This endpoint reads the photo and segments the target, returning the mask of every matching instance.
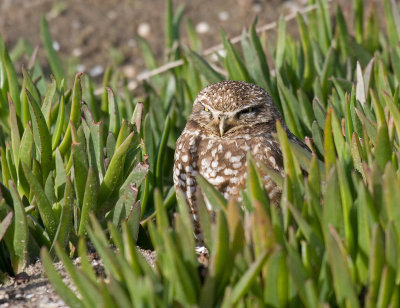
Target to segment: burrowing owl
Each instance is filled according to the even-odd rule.
[[[272,135],[276,130],[276,121],[280,120],[286,130],[289,137],[301,143],[285,126],[278,109],[266,91],[259,87],[249,83],[238,81],[223,81],[208,86],[199,93],[194,102],[192,112],[184,130],[177,142],[175,154],[174,175],[174,182],[177,189],[181,189],[185,194],[190,206],[197,234],[200,232],[197,216],[196,202],[195,198],[198,187],[195,177],[199,173],[218,189],[227,199],[234,198],[240,201],[240,190],[245,188],[246,174],[246,156],[249,151],[257,161],[261,161],[269,167],[283,174],[283,159],[279,144]],[[272,203],[278,203],[281,195],[281,190],[267,174],[263,174],[263,181]]]

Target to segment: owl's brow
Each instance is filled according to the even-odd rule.
[[[202,101],[200,100],[199,102],[202,106],[207,108],[211,110],[213,110],[213,109],[210,105],[206,104]]]
[[[263,104],[264,103],[260,103],[255,105],[249,104],[243,107],[236,111],[236,112],[240,112],[249,108],[258,108],[262,106]]]

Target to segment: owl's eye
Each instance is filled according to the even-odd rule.
[[[242,115],[253,113],[255,110],[255,108],[254,107],[251,107],[247,108],[239,112],[238,115],[240,117]]]
[[[209,109],[206,107],[204,107],[204,111],[209,112]]]

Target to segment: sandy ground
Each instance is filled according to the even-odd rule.
[[[164,24],[165,0],[134,1],[124,0],[66,0],[62,1],[46,0],[1,0],[0,5],[0,33],[8,47],[13,47],[20,38],[26,38],[34,46],[41,45],[39,29],[40,17],[45,14],[49,23],[55,44],[64,62],[70,66],[76,66],[80,72],[85,70],[95,77],[101,75],[108,64],[115,64],[121,67],[128,78],[133,78],[144,68],[144,64],[137,41],[137,35],[142,36],[148,41],[161,64],[165,44],[164,35]],[[174,0],[174,6],[184,5],[185,9],[182,25],[182,37],[186,42],[186,18],[190,18],[206,49],[220,42],[220,28],[231,36],[240,34],[243,28],[251,24],[256,15],[260,25],[276,20],[280,14],[286,14],[303,6],[306,0],[294,0],[290,1],[274,0],[255,1],[249,0],[194,0],[190,1]],[[43,49],[39,49],[39,55],[46,66]]]
[[[64,302],[60,298],[46,277],[40,259],[35,264],[29,265],[26,269],[24,277],[25,279],[10,278],[5,284],[0,285],[0,308],[7,307],[47,307],[62,308],[67,307]],[[54,266],[62,276],[64,281],[72,290],[76,291],[76,288],[62,266],[61,262],[56,262]],[[101,261],[95,254],[91,259],[91,263],[97,275],[104,275],[104,269]],[[139,249],[150,265],[154,266],[156,258],[155,252]],[[73,261],[76,266],[80,266],[80,259],[78,258]]]

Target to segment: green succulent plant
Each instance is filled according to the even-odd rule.
[[[46,22],[42,21],[41,28],[54,80],[47,82],[37,62],[23,72],[22,82],[18,77],[6,48],[1,42],[0,81],[0,172],[0,270],[18,272],[27,261],[27,255],[38,255],[38,248],[42,247],[41,257],[49,279],[65,302],[72,307],[182,306],[221,307],[280,307],[285,306],[398,307],[400,294],[399,254],[400,210],[399,147],[400,131],[399,85],[400,81],[400,17],[397,5],[391,0],[383,0],[385,29],[379,27],[377,10],[370,10],[366,16],[362,0],[353,0],[353,24],[348,26],[340,7],[324,0],[309,1],[313,8],[297,16],[298,38],[288,35],[284,17],[277,22],[277,44],[267,44],[254,23],[243,33],[238,47],[222,33],[223,52],[214,63],[203,54],[202,45],[189,21],[186,25],[190,44],[186,47],[181,41],[180,27],[184,8],[174,9],[170,0],[166,10],[166,44],[165,61],[174,63],[166,73],[150,75],[143,83],[143,104],[134,99],[125,81],[118,83],[118,69],[110,68],[105,73],[101,97],[96,96],[90,78],[77,74],[72,90],[67,90],[64,71],[52,46]],[[266,170],[284,191],[279,207],[270,206],[259,177],[259,169],[250,156],[248,162],[248,178],[242,204],[226,200],[202,177],[197,178],[201,188],[199,217],[209,255],[209,265],[200,263],[196,254],[191,222],[183,196],[172,188],[172,165],[175,142],[186,121],[196,94],[206,85],[226,78],[252,82],[267,89],[277,104],[290,130],[309,145],[312,155],[290,143],[277,122],[277,138],[281,145],[285,168],[285,176]],[[102,259],[106,273],[106,277],[96,277],[87,259],[85,239],[91,241]],[[55,256],[61,260],[76,286],[79,296],[66,287],[52,265]],[[138,39],[149,71],[159,66],[146,40]],[[154,248],[157,254],[156,264],[152,268],[142,256],[135,244]],[[71,266],[69,242],[77,246],[82,268]],[[205,196],[216,211],[215,219],[210,216],[204,203]],[[26,53],[34,52],[25,45]]]
[[[50,82],[44,81],[39,88],[38,78],[44,78],[36,68],[36,64],[30,69],[22,68],[23,78],[19,80],[9,56],[6,46],[1,42],[2,59],[1,72],[4,78],[1,90],[3,138],[1,144],[0,217],[4,224],[2,236],[4,240],[2,266],[1,270],[13,273],[22,271],[29,259],[38,256],[39,247],[45,246],[51,249],[56,241],[65,249],[69,250],[68,241],[76,245],[78,237],[86,235],[86,225],[90,212],[94,212],[100,219],[111,219],[118,227],[123,219],[132,219],[132,212],[141,217],[140,208],[137,198],[140,187],[149,170],[148,163],[143,160],[143,145],[141,141],[140,130],[144,104],[127,100],[119,105],[111,88],[106,88],[102,101],[95,97],[91,88],[82,90],[84,76],[80,72],[76,75],[72,90],[66,89],[59,60],[52,49],[46,22],[42,20],[41,28],[50,64],[57,77]],[[128,119],[122,104],[129,105],[130,115]],[[100,109],[102,105],[108,106],[106,113]],[[84,100],[83,95],[88,95],[88,101]]]

